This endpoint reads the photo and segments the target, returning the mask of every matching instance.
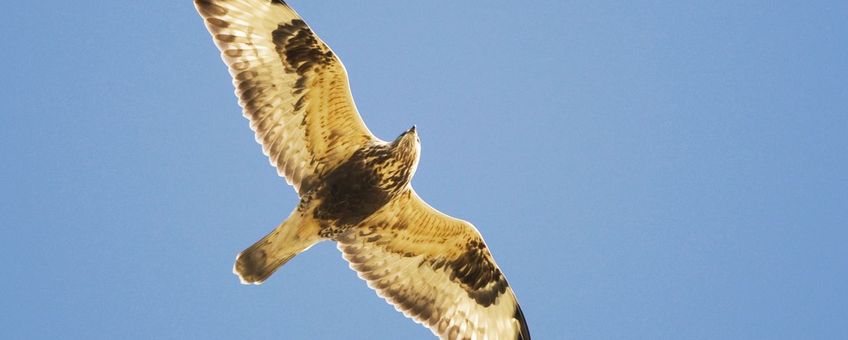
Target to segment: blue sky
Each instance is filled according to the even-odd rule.
[[[343,60],[349,72],[357,105],[371,130],[386,140],[417,123],[422,142],[422,161],[413,183],[420,195],[442,211],[471,221],[480,229],[519,298],[535,339],[657,339],[841,338],[848,334],[848,35],[847,2],[809,1],[636,1],[451,2],[290,1]],[[238,108],[227,72],[191,1],[102,2],[23,1],[0,13],[3,34],[0,133],[0,255],[5,261],[0,288],[0,328],[7,338],[138,338],[431,339],[430,332],[408,320],[376,296],[348,267],[331,243],[323,243],[294,259],[262,286],[242,286],[230,272],[234,256],[279,223],[298,201],[295,194],[267,163]]]

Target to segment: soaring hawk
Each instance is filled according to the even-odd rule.
[[[240,105],[265,154],[281,176],[296,189],[301,201],[285,221],[267,235],[237,256],[233,271],[246,284],[260,284],[291,258],[323,240],[333,240],[353,269],[383,298],[408,317],[425,326],[442,339],[530,339],[528,328],[515,296],[480,235],[472,224],[446,215],[431,207],[416,194],[410,183],[419,161],[420,142],[414,126],[389,143],[373,135],[362,121],[351,96],[346,71],[338,57],[285,2],[278,0],[195,0],[195,5],[229,69]]]

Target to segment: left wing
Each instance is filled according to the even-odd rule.
[[[491,255],[478,231],[469,223],[441,213],[428,205],[410,188],[353,229],[337,237],[339,248],[350,265],[378,294],[407,316],[428,327],[435,334],[443,339],[531,339],[525,319],[513,292]]]
[[[193,0],[229,69],[244,116],[249,119],[257,141],[277,171],[302,194],[319,181],[324,172],[346,160],[354,151],[367,144],[379,140],[368,130],[357,111],[350,92],[346,70],[339,59],[319,37],[315,35],[298,14],[281,0]]]

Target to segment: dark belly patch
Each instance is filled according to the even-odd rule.
[[[379,187],[380,178],[374,169],[367,166],[357,157],[353,157],[329,173],[323,180],[323,185],[319,188],[316,197],[322,201],[314,213],[314,217],[320,220],[329,220],[341,227],[359,224],[364,219],[375,212],[389,201],[391,195]]]

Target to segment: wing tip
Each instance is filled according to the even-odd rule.
[[[531,340],[530,336],[529,329],[527,325],[526,320],[520,305],[516,302],[515,307],[515,311],[513,317],[519,325],[519,331],[516,338],[518,340]]]

